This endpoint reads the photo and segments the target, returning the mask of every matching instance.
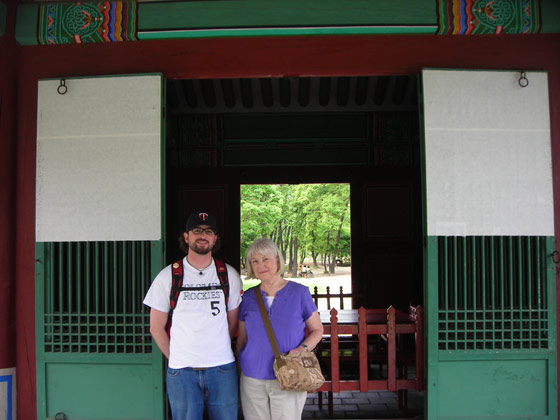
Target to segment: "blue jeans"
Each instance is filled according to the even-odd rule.
[[[168,367],[167,378],[167,391],[171,408],[173,420],[202,420],[205,404],[210,420],[237,420],[238,408],[238,380],[236,364],[233,362],[225,365],[199,370],[191,368],[173,369]]]

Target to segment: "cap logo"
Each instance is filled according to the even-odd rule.
[[[199,219],[204,221],[207,220],[209,216],[208,213],[199,213],[199,216],[198,214]]]

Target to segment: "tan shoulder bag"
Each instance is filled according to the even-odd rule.
[[[303,391],[312,391],[320,387],[325,381],[318,360],[313,352],[306,351],[291,355],[287,354],[280,354],[276,339],[258,286],[254,288],[255,294],[263,321],[275,358],[273,368],[281,388],[286,390]]]

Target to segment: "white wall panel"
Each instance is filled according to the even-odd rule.
[[[539,72],[526,73],[530,85],[524,88],[518,86],[520,72],[424,70],[423,77],[425,139],[426,193],[428,235],[452,236],[489,235],[554,235],[551,154],[547,75]]]
[[[157,240],[161,238],[161,76],[106,77],[66,80],[67,93],[61,96],[57,91],[60,82],[56,80],[40,81],[38,97],[36,209],[36,238],[38,242],[59,241]]]

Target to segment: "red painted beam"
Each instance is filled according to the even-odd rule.
[[[106,44],[94,44],[22,47],[22,65],[37,77],[54,77],[88,75],[162,72],[166,78],[209,78],[382,75],[416,74],[425,67],[489,69],[513,69],[538,70],[558,64],[557,54],[552,54],[552,49],[558,47],[560,35],[463,36],[345,36],[269,37],[150,41]]]

